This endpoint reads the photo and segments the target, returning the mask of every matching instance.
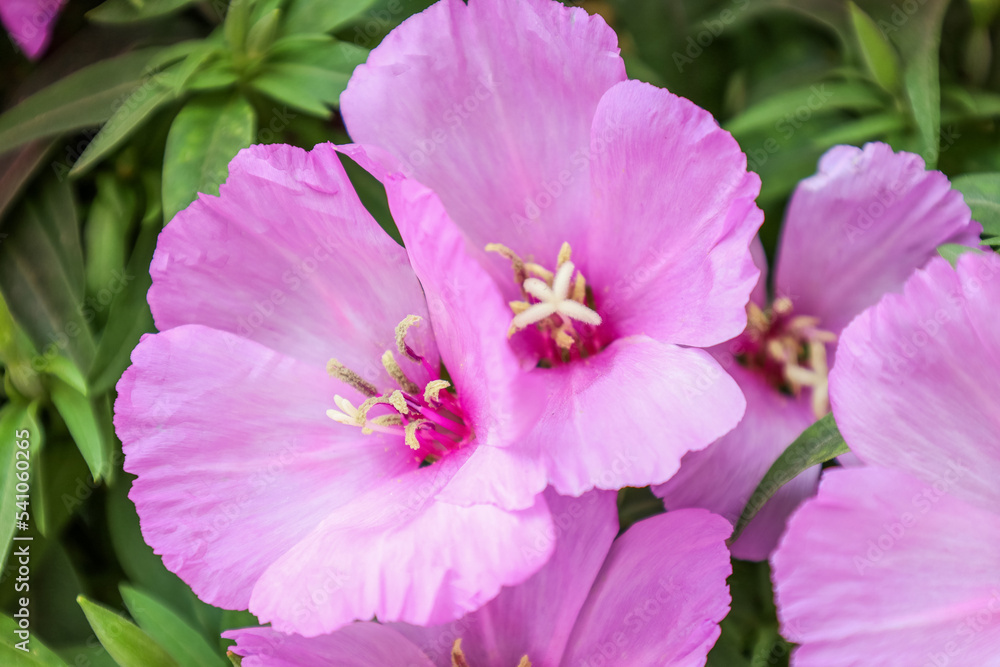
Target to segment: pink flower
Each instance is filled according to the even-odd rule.
[[[864,147],[836,146],[820,160],[818,173],[800,183],[790,202],[784,223],[774,282],[775,300],[767,303],[764,274],[751,300],[748,329],[736,340],[712,351],[741,386],[749,405],[741,425],[707,449],[687,455],[678,475],[655,491],[669,508],[704,507],[735,521],[773,461],[805,428],[828,411],[827,372],[834,364],[838,336],[847,323],[887,292],[899,291],[911,273],[937,255],[936,248],[943,243],[978,244],[981,227],[971,220],[969,209],[941,172],[926,171],[922,159],[910,153],[894,153],[888,145],[875,143]],[[802,473],[771,499],[732,546],[736,558],[763,561],[774,548],[790,513],[817,489],[819,466]],[[766,267],[762,249],[758,248],[758,265]]]
[[[967,253],[959,257],[955,271],[943,258],[933,260],[907,282],[902,295],[888,295],[844,329],[830,384],[833,413],[851,449],[867,466],[827,471],[815,498],[805,502],[790,520],[787,531],[773,557],[773,573],[783,634],[801,646],[793,656],[793,665],[832,667],[854,665],[934,665],[940,667],[980,667],[997,664],[1000,651],[1000,401],[1000,255]]]
[[[433,285],[420,286],[402,249],[382,231],[358,201],[332,145],[320,145],[312,151],[277,145],[251,147],[234,158],[219,197],[202,195],[162,232],[151,268],[150,305],[160,333],[142,338],[118,387],[115,424],[125,452],[125,470],[138,476],[131,490],[146,541],[202,600],[223,608],[249,609],[277,629],[314,636],[361,617],[435,624],[458,618],[537,571],[550,556],[552,544],[535,544],[552,527],[543,497],[517,512],[486,505],[458,506],[437,501],[437,495],[482,441],[516,437],[513,422],[502,419],[504,391],[450,392],[439,371],[443,357],[457,387],[505,381],[497,370],[480,373],[479,339],[434,338],[423,291],[433,297]],[[462,272],[460,256],[451,265]]]
[[[481,497],[509,508],[520,507],[549,484],[564,495],[664,482],[677,471],[682,454],[708,445],[736,425],[746,405],[737,386],[703,348],[737,336],[746,324],[745,305],[759,274],[747,249],[763,218],[754,203],[760,185],[735,141],[703,109],[662,89],[627,79],[614,33],[601,18],[551,0],[443,0],[395,29],[357,70],[341,100],[345,123],[359,145],[350,154],[373,170],[380,163],[393,211],[422,284],[453,281],[455,298],[469,289],[483,296],[464,311],[445,301],[442,309],[490,334],[510,334],[495,355],[518,368],[519,419],[535,426],[511,446],[480,446],[441,496],[449,498]],[[459,274],[451,262],[473,257],[477,265]]]
[[[0,19],[13,41],[31,59],[37,59],[47,48],[55,22],[66,0],[0,0]]]
[[[732,571],[724,541],[731,529],[726,521],[703,510],[681,510],[642,520],[615,541],[618,525],[614,493],[594,491],[576,500],[546,494],[559,528],[555,553],[547,565],[522,585],[504,589],[498,597],[478,611],[447,625],[425,628],[401,624],[355,623],[329,635],[307,639],[266,628],[233,630],[224,634],[238,643],[232,650],[243,657],[243,667],[310,667],[321,664],[360,667],[375,665],[409,665],[416,667],[467,665],[474,667],[641,665],[701,666],[720,633],[719,623],[728,611],[730,598],[725,579]]]

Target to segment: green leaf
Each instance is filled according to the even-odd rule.
[[[885,112],[863,117],[856,120],[839,124],[833,129],[814,137],[811,142],[818,150],[824,150],[836,144],[852,144],[857,145],[872,140],[883,138],[888,134],[902,129],[906,121],[898,112]]]
[[[107,0],[86,14],[87,18],[93,21],[103,23],[126,23],[156,18],[174,12],[195,2],[195,0]]]
[[[848,2],[849,14],[864,62],[878,84],[891,93],[899,92],[901,80],[898,55],[892,45],[883,34],[870,16],[852,2]]]
[[[98,639],[108,652],[121,667],[179,667],[178,663],[171,658],[160,645],[138,627],[110,609],[90,601],[83,596],[78,596],[77,601],[83,610]]]
[[[279,9],[275,8],[265,14],[252,25],[248,33],[246,46],[248,55],[252,58],[263,55],[274,42],[278,31],[281,13]]]
[[[252,7],[252,0],[231,0],[226,13],[223,26],[223,33],[226,41],[234,53],[242,53],[245,47]]]
[[[28,474],[34,476],[33,466],[38,462],[32,455],[37,448],[37,443],[42,436],[37,421],[37,403],[28,404],[8,402],[0,410],[0,472],[0,533],[0,571],[4,570],[15,532],[16,516],[21,510],[17,509],[17,486],[18,482],[16,464],[18,451],[26,452],[28,459],[21,455],[20,460],[28,462]],[[29,517],[28,524],[32,524],[34,513],[29,501],[28,509]],[[29,444],[29,448],[19,448],[18,443],[26,440]],[[24,430],[28,431],[27,438],[21,437]],[[29,490],[33,482],[29,481]]]
[[[987,236],[1000,235],[1000,172],[970,174],[957,177],[952,180],[952,186],[961,192],[972,212],[973,219],[981,223]]]
[[[50,393],[53,402],[59,412],[85,460],[95,481],[110,479],[113,473],[111,462],[113,449],[115,445],[111,423],[111,409],[107,395],[94,399],[90,399],[56,378],[51,384]]]
[[[330,33],[348,24],[365,12],[374,4],[376,0],[325,0],[321,2],[316,2],[312,0],[292,0],[287,10],[287,14],[283,26],[284,34],[301,33]]]
[[[0,663],[7,667],[66,667],[66,663],[54,652],[43,644],[32,634],[26,646],[27,651],[23,651],[15,646],[22,641],[16,632],[21,631],[17,621],[8,615],[0,615]]]
[[[239,94],[226,98],[197,98],[186,104],[171,125],[164,156],[163,177],[163,195],[164,217],[168,220],[196,199],[198,193],[218,195],[218,187],[226,178],[228,165],[239,150],[250,145],[256,133],[256,114],[249,102]]]
[[[957,265],[958,257],[966,253],[973,252],[971,253],[984,254],[980,249],[958,244],[943,244],[937,248],[938,254],[945,259],[954,267]]]
[[[124,267],[126,256],[126,242],[131,233],[137,205],[135,192],[112,173],[102,173],[96,176],[97,192],[90,209],[84,229],[87,259],[86,268],[86,282],[88,290],[92,295],[98,295],[108,288],[109,282],[116,285]]]
[[[92,335],[82,312],[84,276],[83,259],[79,228],[71,190],[67,182],[57,182],[54,177],[47,177],[34,186],[5,221],[3,231],[9,235],[0,245],[0,289],[16,322],[23,327],[40,354],[49,357],[64,353],[84,371],[89,368],[95,350]]]
[[[806,429],[779,457],[770,468],[752,495],[738,520],[732,536],[729,540],[730,544],[737,539],[742,531],[775,492],[785,484],[807,469],[830,460],[849,451],[847,446],[834,421],[832,414],[827,415]]]
[[[114,115],[116,102],[141,85],[148,62],[161,52],[161,48],[148,48],[135,51],[90,65],[62,79],[24,100],[0,116],[0,154],[30,141],[98,125]]]
[[[79,176],[116,149],[153,114],[167,104],[177,98],[179,91],[174,75],[177,65],[169,69],[145,79],[132,93],[105,124],[95,138],[91,142],[69,172],[72,177]]]
[[[331,40],[324,44],[301,42],[297,43],[285,42],[280,50],[276,44],[273,60],[267,63],[251,83],[256,90],[289,106],[323,118],[329,116],[329,107],[338,106],[340,96],[356,66],[364,62],[368,52],[351,44]]]
[[[0,220],[31,180],[39,168],[45,163],[55,146],[55,142],[43,140],[39,140],[20,146],[18,150],[0,155]],[[4,234],[0,234],[0,241],[4,239]]]
[[[60,356],[50,356],[48,357],[43,357],[44,365],[41,369],[44,372],[55,376],[81,394],[87,396],[89,393],[86,380],[76,365],[67,358]]]
[[[123,584],[120,588],[121,593],[129,612],[141,628],[162,646],[178,663],[187,667],[225,667],[226,662],[221,655],[217,654],[201,633],[190,625],[167,606],[144,592]]]

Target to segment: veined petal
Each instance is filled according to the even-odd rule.
[[[950,667],[980,667],[997,665],[1000,636],[1000,568],[1000,516],[964,502],[937,488],[896,471],[870,467],[827,471],[817,497],[806,502],[794,516],[773,558],[773,575],[783,636],[801,645],[792,656],[798,667],[852,667],[856,665],[946,665]]]
[[[747,171],[746,157],[730,134],[720,128],[709,113],[685,99],[636,80],[617,84],[602,99],[593,122],[590,157],[593,211],[588,230],[588,250],[573,257],[593,288],[598,312],[618,336],[643,334],[664,342],[703,347],[718,344],[739,334],[746,327],[746,305],[760,275],[749,248],[764,218],[754,202],[760,187],[759,177]]]
[[[615,541],[576,624],[561,666],[589,665],[602,658],[601,664],[639,665],[670,665],[674,667],[703,667],[708,653],[720,635],[719,623],[729,610],[730,596],[726,580],[732,570],[725,541],[732,529],[726,521],[703,510],[691,509],[670,512],[643,520],[634,525]]]
[[[138,476],[129,492],[139,514],[143,536],[169,569],[186,581],[200,598],[219,607],[246,609],[254,585],[264,571],[331,514],[380,481],[390,479],[419,465],[400,444],[379,434],[363,436],[358,428],[333,423],[324,413],[339,391],[358,401],[352,390],[332,380],[324,371],[237,336],[197,325],[186,325],[144,338],[132,354],[133,363],[119,383],[115,412],[116,431],[123,444],[126,471]]]
[[[405,251],[385,233],[363,207],[345,174],[334,146],[326,144],[308,151],[285,145],[254,146],[239,153],[230,164],[230,175],[217,197],[203,195],[168,224],[160,236],[151,269],[153,281],[148,298],[159,330],[186,324],[203,324],[248,338],[322,368],[332,356],[379,388],[396,386],[379,362],[385,350],[395,350],[394,329],[407,315],[428,316],[419,282],[408,264]],[[407,342],[435,367],[439,363],[429,325],[411,328]],[[424,367],[401,357],[398,361],[410,378],[421,384],[430,379]]]
[[[947,483],[950,493],[981,507],[994,510],[1000,505],[1000,447],[996,446],[1000,420],[1000,257],[992,253],[960,255],[956,271],[941,257],[930,262],[925,270],[918,271],[906,284],[903,294],[888,294],[879,304],[860,315],[842,334],[837,361],[830,380],[833,413],[849,447],[865,463],[905,471],[925,481]]]
[[[936,247],[947,242],[978,246],[981,226],[971,220],[971,213],[959,192],[950,188],[949,180],[939,171],[927,171],[921,157],[906,152],[894,153],[887,144],[869,143],[862,149],[850,146],[835,146],[821,158],[817,174],[802,181],[795,190],[786,213],[775,274],[775,294],[790,297],[798,313],[821,317],[822,328],[837,333],[859,313],[876,303],[884,293],[899,291],[912,272],[937,256]]]
[[[230,650],[243,657],[243,667],[314,667],[318,665],[334,665],[341,667],[401,666],[410,667],[434,667],[434,663],[411,642],[390,627],[372,622],[360,622],[348,625],[334,633],[308,638],[298,635],[281,633],[269,627],[246,628],[226,631],[222,636],[237,642]]]
[[[479,250],[492,242],[505,244],[525,256],[555,257],[563,242],[584,243],[578,227],[588,216],[589,165],[587,157],[592,116],[603,93],[626,77],[615,34],[602,18],[549,0],[473,1],[466,5],[459,0],[445,0],[408,19],[385,38],[355,72],[340,102],[346,125],[354,141],[384,147],[405,165],[403,172],[437,191],[450,215]],[[497,276],[509,276],[509,267],[501,258],[488,259]]]

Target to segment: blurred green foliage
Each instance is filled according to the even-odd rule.
[[[200,192],[216,193],[234,153],[249,144],[282,142],[309,147],[319,142],[348,140],[335,107],[353,69],[394,25],[431,3],[419,0],[108,0],[71,2],[60,19],[50,54],[33,66],[4,41],[0,48],[0,182],[0,362],[4,368],[0,412],[0,565],[4,566],[0,588],[0,663],[17,665],[226,665],[222,630],[256,623],[247,612],[222,611],[200,602],[142,541],[111,419],[114,386],[141,334],[155,330],[144,296],[150,284],[148,269],[159,229]],[[1000,4],[992,0],[897,0],[608,0],[582,3],[617,29],[630,75],[667,88],[710,110],[738,139],[763,184],[759,202],[767,217],[761,238],[772,257],[785,204],[796,183],[814,172],[818,157],[833,144],[880,140],[919,154],[954,178],[992,242],[1000,245],[1000,154],[996,124],[1000,109],[1000,60],[994,56]],[[735,563],[732,610],[709,664],[727,667],[785,665],[790,648],[778,635],[766,564]],[[7,560],[13,534],[11,433],[20,428],[31,431],[32,654],[13,650],[14,568]],[[393,230],[383,192],[374,180],[348,164],[363,199],[386,229]],[[628,490],[621,494],[623,524],[660,510],[649,492]]]

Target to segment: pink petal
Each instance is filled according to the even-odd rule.
[[[66,0],[1,0],[0,5],[0,19],[10,36],[32,61],[38,58],[48,46],[56,20]]]
[[[428,317],[421,290],[403,251],[377,224],[359,202],[332,145],[321,145],[308,152],[290,145],[255,146],[240,152],[230,165],[230,174],[218,197],[204,195],[174,218],[161,234],[151,268],[153,283],[148,296],[158,328],[162,330],[188,323],[203,324],[254,340],[285,354],[322,367],[332,356],[379,387],[395,386],[379,361],[386,350],[395,350],[394,329],[409,314]],[[436,366],[437,360],[429,324],[411,329],[407,342]],[[423,367],[397,355],[397,359],[411,379],[423,385],[429,378]]]
[[[701,507],[721,515],[734,524],[768,470],[778,457],[814,420],[809,401],[782,394],[753,372],[732,362],[727,369],[743,391],[747,402],[746,414],[737,427],[705,449],[688,453],[683,458],[680,469],[667,483],[653,488],[654,493],[663,498],[668,509]],[[803,473],[775,493],[732,546],[733,556],[746,560],[765,560],[776,545],[788,516],[803,499],[814,492],[819,476],[818,466]]]
[[[679,510],[649,518],[634,525],[615,542],[575,627],[561,665],[670,665],[674,667],[703,667],[708,653],[720,634],[719,623],[729,610],[730,597],[726,581],[732,570],[725,541],[732,529],[726,521],[703,510]]]
[[[806,502],[794,516],[772,562],[782,634],[791,641],[802,644],[792,658],[797,667],[845,667],[859,665],[946,665],[950,667],[979,667],[995,664],[1000,643],[1000,568],[1000,516],[960,501],[938,485],[927,485],[896,471],[872,468],[830,471],[821,483],[818,497]]]
[[[776,294],[790,297],[798,313],[820,317],[822,328],[838,333],[858,313],[877,302],[884,293],[898,292],[911,273],[937,255],[936,247],[947,242],[978,245],[981,226],[971,221],[971,212],[958,191],[951,189],[948,179],[938,171],[926,171],[921,157],[906,152],[895,153],[886,144],[870,143],[863,148],[836,146],[821,158],[817,174],[799,183],[786,213],[775,277]]]
[[[887,295],[877,306],[861,314],[842,334],[838,361],[830,377],[833,412],[848,444],[864,463],[902,470],[931,483],[951,474],[960,477],[949,493],[981,507],[995,509],[1000,501],[1000,448],[995,446],[1000,428],[997,400],[1000,390],[1000,257],[995,254],[966,253],[959,258],[957,272],[941,257],[930,262],[926,270],[918,271],[906,284],[903,295]]]
[[[264,622],[270,622],[276,629],[312,636],[333,631],[355,619],[372,618],[423,625],[449,622],[482,606],[498,594],[502,586],[518,585],[545,564],[554,549],[551,540],[538,540],[552,532],[552,520],[543,497],[527,511],[507,512],[490,505],[462,507],[433,500],[435,495],[461,464],[467,451],[454,453],[437,463],[384,483],[333,514],[267,570],[253,592],[249,609]]]
[[[447,625],[425,628],[401,625],[395,627],[420,647],[439,665],[451,665],[450,652],[455,639],[462,638],[462,648],[471,665],[516,667],[522,656],[527,655],[533,665],[558,665],[578,614],[619,529],[615,493],[594,491],[576,499],[561,497],[548,490],[545,495],[553,516],[555,533],[537,537],[540,542],[555,540],[555,551],[546,565],[528,580],[516,587],[506,588],[493,600],[477,611]]]
[[[404,172],[436,191],[454,220],[480,250],[489,242],[505,243],[523,256],[535,255],[538,260],[553,261],[562,242],[580,238],[576,230],[588,217],[589,176],[586,156],[594,111],[605,90],[626,77],[615,34],[600,17],[549,0],[473,1],[467,6],[458,0],[444,0],[402,23],[370,54],[367,64],[358,67],[341,99],[345,123],[354,141],[382,146],[404,163]],[[491,261],[509,276],[509,269],[501,259]]]
[[[355,402],[361,398],[318,369],[233,335],[193,324],[145,337],[132,353],[133,364],[119,381],[114,423],[125,452],[125,471],[138,475],[129,494],[137,507],[144,537],[168,568],[182,577],[205,602],[228,608],[246,608],[254,585],[263,572],[331,513],[374,484],[417,466],[398,438],[362,435],[359,429],[334,423],[325,414],[339,391]]]
[[[609,321],[608,325],[620,336],[643,334],[665,342],[703,347],[718,344],[739,334],[746,325],[745,307],[759,277],[749,247],[764,217],[754,202],[760,187],[759,177],[746,171],[746,158],[731,135],[718,127],[710,114],[687,100],[635,80],[617,84],[603,97],[595,115],[591,143],[593,206],[586,253],[579,258],[578,266],[594,289],[598,312]]]
[[[538,448],[538,456],[547,468],[549,481],[559,493],[577,496],[592,488],[610,489],[663,483],[677,471],[682,456],[689,451],[702,449],[736,426],[745,411],[746,402],[738,386],[707,352],[663,344],[641,335],[617,340],[597,355],[576,363],[550,369],[538,369],[531,374],[532,382],[547,394],[546,412],[520,446]]]
[[[222,636],[238,642],[230,650],[243,657],[242,667],[314,667],[318,665],[335,665],[339,667],[367,667],[380,666],[433,667],[434,663],[408,640],[390,627],[370,622],[361,622],[348,625],[335,633],[309,638],[293,634],[283,634],[269,627],[237,629],[224,632]]]

